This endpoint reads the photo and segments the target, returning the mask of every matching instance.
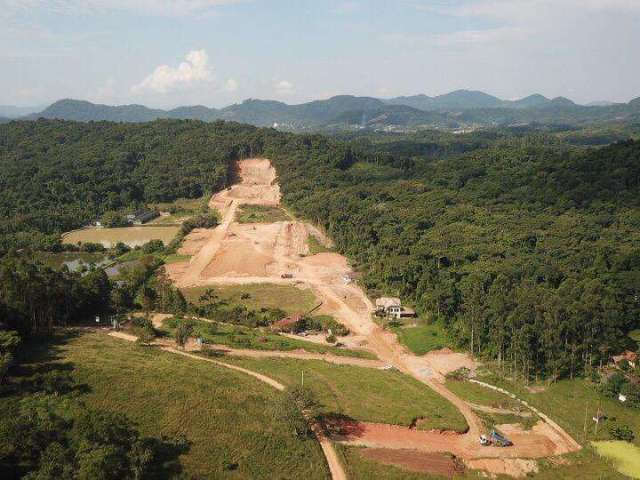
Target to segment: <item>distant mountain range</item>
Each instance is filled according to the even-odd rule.
[[[424,128],[443,128],[452,129],[494,126],[522,125],[532,123],[577,125],[598,122],[627,120],[640,121],[640,97],[626,104],[599,103],[592,106],[578,105],[564,97],[549,99],[537,93],[515,101],[503,100],[479,91],[459,90],[435,97],[420,95],[383,99],[343,95],[296,105],[289,105],[280,101],[250,99],[221,109],[210,108],[202,106],[186,106],[169,110],[153,109],[140,105],[111,106],[95,104],[85,101],[67,99],[56,102],[40,112],[23,117],[27,119],[52,118],[80,121],[144,122],[159,119],[193,119],[205,121],[226,120],[262,126],[270,126],[293,130],[342,130],[368,128],[372,129],[401,130]]]

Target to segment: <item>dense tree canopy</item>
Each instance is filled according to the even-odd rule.
[[[285,201],[303,215],[324,226],[336,241],[339,248],[358,262],[369,290],[396,294],[415,304],[419,311],[441,318],[455,334],[460,344],[477,353],[504,361],[523,375],[569,376],[599,361],[625,345],[627,332],[638,325],[640,313],[640,143],[624,142],[599,150],[586,151],[568,147],[557,139],[531,135],[501,138],[467,154],[432,160],[420,155],[390,154],[383,144],[360,153],[321,137],[297,137],[274,151]]]
[[[596,150],[573,146],[602,143],[585,133],[524,128],[478,132],[461,136],[431,132],[406,135],[368,134],[340,140],[316,135],[297,135],[223,122],[209,124],[193,121],[159,121],[146,124],[78,123],[55,121],[14,122],[0,127],[0,252],[25,246],[50,249],[61,231],[77,227],[108,211],[123,211],[148,202],[198,196],[224,187],[232,179],[234,159],[262,154],[275,160],[285,202],[299,214],[321,225],[333,236],[339,249],[357,263],[369,292],[397,294],[421,312],[444,322],[462,347],[497,360],[525,376],[543,375],[554,377],[574,375],[626,346],[628,331],[637,327],[640,316],[640,142],[626,141]],[[100,273],[74,280],[10,258],[0,265],[0,274],[11,283],[0,291],[0,313],[7,318],[22,318],[20,324],[38,328],[50,318],[63,318],[100,308],[95,298],[104,298]],[[109,304],[113,311],[126,310],[149,277],[147,270],[136,273],[124,288],[112,289]],[[27,302],[33,296],[53,299],[42,311]],[[75,310],[58,303],[53,298],[74,299]],[[160,290],[155,301],[179,304]],[[73,294],[58,296],[59,291],[82,292],[78,302]]]
[[[41,247],[50,246],[60,233],[89,223],[107,212],[132,210],[148,202],[170,201],[180,197],[195,198],[228,185],[233,160],[250,153],[254,142],[251,138],[257,128],[230,123],[205,123],[193,121],[159,121],[146,124],[84,123],[40,120],[36,122],[14,122],[0,126],[0,250],[37,243]]]

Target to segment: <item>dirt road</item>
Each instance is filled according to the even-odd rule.
[[[433,432],[428,438],[416,437],[416,449],[424,441],[442,445],[442,451],[458,452],[462,458],[537,458],[547,456],[550,451],[561,453],[574,451],[580,447],[566,432],[552,422],[544,423],[546,427],[537,432],[535,442],[525,441],[507,449],[480,447],[477,436],[484,432],[483,424],[470,406],[446,388],[444,382],[445,374],[464,365],[473,370],[476,364],[468,356],[448,351],[434,352],[421,357],[412,354],[399,344],[395,335],[383,329],[372,320],[373,305],[362,289],[347,280],[351,270],[346,258],[335,253],[322,253],[307,257],[307,237],[314,228],[296,221],[239,225],[234,222],[235,210],[242,204],[278,205],[280,197],[275,170],[267,159],[250,159],[239,162],[240,183],[213,196],[210,203],[223,213],[223,221],[189,263],[170,265],[166,272],[179,287],[253,283],[304,284],[311,288],[323,303],[322,312],[332,314],[358,336],[366,340],[366,347],[377,354],[378,358],[424,383],[455,405],[465,417],[469,428],[467,434],[454,436],[440,434],[436,443]],[[397,448],[402,447],[402,441],[384,443],[384,435],[375,440],[378,447]],[[397,432],[408,442],[413,442],[413,433]],[[282,274],[289,274],[293,278],[282,278]]]

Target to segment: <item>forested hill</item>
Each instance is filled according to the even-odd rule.
[[[41,120],[0,125],[0,255],[13,248],[52,249],[58,245],[58,233],[85,224],[106,211],[131,209],[148,202],[200,196],[228,185],[233,160],[262,153],[275,161],[285,202],[299,214],[323,226],[364,274],[362,281],[372,294],[396,294],[425,314],[444,323],[461,346],[483,356],[504,360],[506,365],[525,375],[569,376],[581,372],[627,346],[626,332],[639,327],[640,313],[640,143],[627,141],[598,149],[576,148],[568,142],[596,143],[624,132],[591,133],[515,130],[479,132],[463,135],[429,132],[408,135],[372,134],[341,141],[318,135],[297,135],[232,123],[164,120],[143,124],[87,123]]]
[[[628,103],[602,106],[582,106],[562,97],[548,99],[540,95],[532,95],[516,101],[502,100],[482,92],[461,90],[434,97],[421,95],[388,99],[342,95],[296,105],[290,105],[277,101],[251,99],[221,109],[209,108],[202,106],[187,106],[169,110],[152,109],[141,105],[108,106],[67,99],[58,101],[41,112],[30,115],[29,119],[42,118],[89,121],[145,122],[157,119],[195,119],[204,121],[227,120],[269,127],[276,125],[282,129],[297,131],[313,130],[318,131],[355,131],[363,129],[376,130],[407,130],[431,128],[452,129],[505,126],[538,123],[548,125],[567,125],[576,126],[601,122],[640,121],[640,103],[636,100]]]
[[[597,151],[576,150],[536,136],[505,139],[457,158],[429,161],[423,156],[384,155],[385,145],[377,145],[380,151],[361,154],[320,137],[301,139],[274,154],[285,202],[302,215],[324,226],[342,251],[356,261],[369,291],[397,295],[416,305],[418,309],[442,320],[461,344],[479,354],[507,361],[509,366],[526,375],[570,376],[599,361],[628,344],[627,331],[640,326],[640,143],[624,142]]]
[[[257,129],[251,126],[220,122],[211,124],[192,121],[160,121],[144,124],[86,123],[41,120],[36,122],[12,122],[0,126],[0,254],[11,247],[33,246],[47,248],[56,243],[59,233],[90,223],[108,210],[134,209],[148,202],[169,201],[179,197],[195,198],[223,188],[229,180],[231,162],[252,152],[254,139]]]

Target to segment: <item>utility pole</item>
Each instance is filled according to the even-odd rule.
[[[302,370],[301,373],[301,386],[304,387],[304,370]]]
[[[585,415],[584,419],[583,436],[583,442],[586,441],[587,432],[587,428],[588,408],[588,402],[585,406]]]

